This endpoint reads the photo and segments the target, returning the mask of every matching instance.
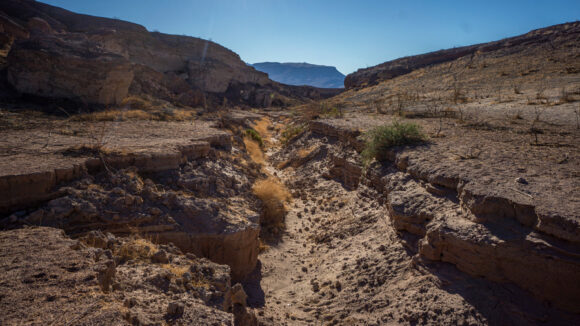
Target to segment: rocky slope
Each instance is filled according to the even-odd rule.
[[[246,286],[251,305],[258,309],[261,323],[306,325],[315,323],[344,325],[419,324],[525,325],[534,324],[564,325],[578,323],[579,289],[574,286],[580,273],[577,207],[578,155],[569,156],[567,162],[559,165],[545,161],[546,150],[532,151],[512,170],[509,154],[512,144],[521,142],[505,130],[473,130],[448,124],[443,127],[446,137],[435,138],[426,146],[394,148],[388,155],[389,160],[381,164],[376,163],[364,170],[358,154],[363,147],[361,132],[393,120],[389,117],[349,114],[342,119],[315,120],[284,147],[270,149],[271,171],[285,180],[294,197],[286,219],[286,230],[279,242],[260,256],[261,270]],[[460,151],[469,144],[482,148],[483,154],[475,158],[456,159],[450,152]],[[427,121],[418,120],[430,136],[437,132],[437,126]],[[574,137],[550,136],[574,146]]]
[[[17,324],[40,325],[53,324],[70,325],[151,325],[174,324],[217,325],[233,325],[234,321],[245,318],[245,303],[238,298],[245,296],[239,285],[231,286],[228,266],[216,264],[189,254],[185,255],[173,246],[155,245],[143,239],[117,238],[111,234],[93,232],[79,240],[69,239],[61,230],[41,227],[0,232],[1,256],[0,263],[1,277],[0,286],[2,293],[0,304],[3,312],[0,319],[3,324]],[[237,311],[236,317],[228,312]]]
[[[476,59],[482,56],[495,57],[503,57],[544,48],[551,50],[562,50],[572,47],[576,47],[580,36],[580,22],[573,22],[534,30],[526,34],[493,42],[455,48],[402,58],[386,62],[376,66],[359,70],[347,76],[345,80],[345,87],[349,89],[375,85],[379,83],[411,72],[423,68],[453,61],[461,58]]]
[[[7,83],[19,93],[43,98],[62,99],[86,105],[114,106],[130,95],[149,96],[188,106],[204,106],[208,104],[222,104],[225,98],[232,104],[244,104],[256,106],[285,105],[293,100],[303,100],[328,96],[328,91],[321,92],[311,87],[292,87],[272,82],[266,75],[248,66],[233,52],[213,42],[191,37],[171,35],[147,31],[143,26],[118,20],[82,15],[31,0],[7,0],[0,3],[0,32],[4,51],[2,73],[6,77]]]
[[[293,85],[306,85],[323,88],[343,88],[345,76],[334,67],[328,66],[315,65],[306,63],[287,63],[268,62],[256,63],[251,65],[259,71],[266,72],[271,79],[284,84]]]

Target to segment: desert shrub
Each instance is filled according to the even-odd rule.
[[[341,118],[344,116],[343,111],[344,107],[344,103],[331,103],[327,101],[322,101],[320,102],[310,103],[303,106],[301,110],[304,118],[307,120],[311,120],[319,118]]]
[[[386,158],[386,152],[390,147],[403,145],[420,143],[425,141],[426,137],[423,133],[420,126],[414,123],[400,122],[396,121],[389,125],[378,126],[366,133],[366,141],[364,150],[361,154],[364,164],[367,165],[374,159],[380,161],[384,161]]]
[[[246,137],[243,139],[246,149],[246,150],[252,161],[263,166],[265,163],[264,153],[262,151],[262,149],[258,143],[252,139],[248,138],[250,137]]]
[[[124,243],[117,249],[115,253],[120,257],[121,262],[125,262],[130,260],[134,260],[145,261],[150,259],[152,255],[156,253],[158,250],[156,245],[149,241],[141,238],[136,238]]]
[[[259,223],[271,233],[276,234],[282,230],[284,226],[284,222],[287,211],[285,203],[291,199],[291,195],[281,182],[272,177],[260,180],[255,183],[252,189],[254,194],[262,201],[262,210]]]
[[[131,108],[129,109],[143,110],[147,110],[153,107],[153,104],[148,100],[140,97],[134,96],[128,96],[130,97],[126,97],[121,103],[121,106]]]
[[[258,143],[260,147],[263,147],[263,140],[259,133],[255,130],[250,128],[245,131],[246,136],[250,138]]]
[[[272,124],[270,120],[265,117],[254,123],[253,128],[258,134],[264,138],[268,139],[270,136],[270,129]]]
[[[292,125],[287,128],[282,132],[281,139],[282,144],[286,145],[288,142],[300,134],[305,130],[305,125],[303,124],[300,124],[296,125]]]
[[[343,113],[341,108],[334,106],[330,106],[332,107],[327,107],[323,112],[323,117],[328,118],[341,118],[343,117]]]

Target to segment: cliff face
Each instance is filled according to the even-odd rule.
[[[28,0],[8,0],[0,2],[0,42],[3,49],[3,67],[9,84],[19,93],[42,97],[71,100],[89,105],[117,105],[128,95],[147,95],[184,105],[195,106],[221,102],[231,94],[236,94],[236,98],[229,98],[229,103],[259,106],[270,106],[278,93],[283,93],[293,99],[304,100],[312,95],[316,98],[322,95],[315,90],[305,91],[272,82],[267,75],[245,64],[237,54],[213,42],[193,37],[170,35],[147,31],[143,26],[118,20],[77,14],[52,6]],[[244,97],[238,94],[241,89],[245,91]]]
[[[526,34],[497,41],[480,44],[437,51],[419,55],[401,58],[383,63],[373,67],[359,70],[346,76],[345,81],[345,87],[349,89],[375,85],[383,81],[407,74],[413,71],[421,68],[451,61],[464,57],[469,57],[473,58],[481,54],[494,52],[501,56],[524,51],[531,47],[537,47],[546,46],[554,48],[559,47],[565,47],[577,43],[580,36],[580,22],[576,22],[552,26],[545,28],[532,31]]]
[[[266,62],[252,64],[252,66],[258,70],[267,73],[272,80],[289,85],[306,85],[323,88],[343,88],[345,76],[334,67],[330,66],[315,65],[306,63],[288,63]]]

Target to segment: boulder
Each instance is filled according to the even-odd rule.
[[[50,98],[75,100],[87,104],[110,105],[120,103],[127,95],[134,76],[131,63],[122,56],[102,51],[98,46],[79,34],[54,35],[36,34],[32,39],[17,42],[13,45],[8,57],[8,81],[15,89],[21,93]]]

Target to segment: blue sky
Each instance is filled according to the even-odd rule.
[[[434,0],[375,0],[208,0],[204,1],[192,0],[41,0],[44,2],[76,12],[106,17],[114,17],[144,25],[147,29],[173,34],[183,34],[212,40],[238,53],[245,62],[252,63],[267,61],[290,62],[305,62],[335,66],[345,74],[403,56],[417,54],[451,47],[491,41],[528,32],[529,30],[566,22],[580,20],[580,0],[468,0],[456,1]]]

